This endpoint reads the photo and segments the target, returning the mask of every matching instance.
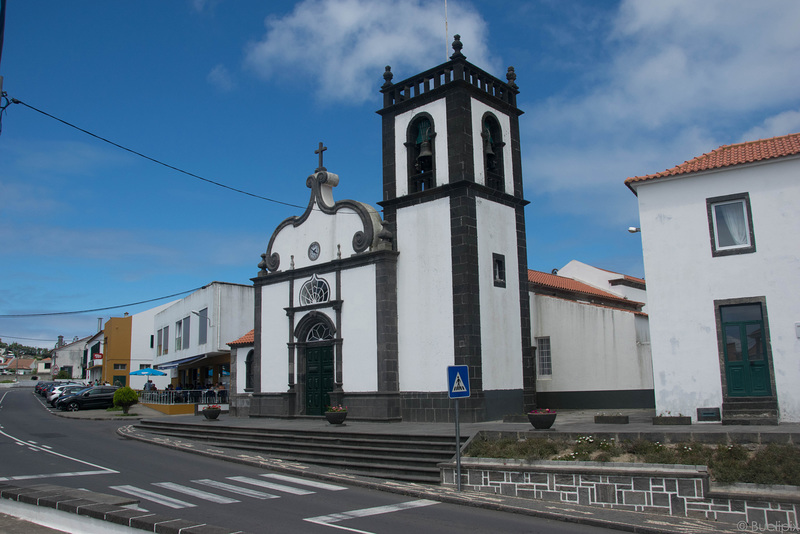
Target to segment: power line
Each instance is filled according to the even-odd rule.
[[[150,161],[191,177],[217,186],[232,191],[252,197],[274,203],[290,207],[304,209],[307,207],[281,201],[252,193],[236,188],[221,183],[184,170],[119,144],[75,125],[19,100],[15,98],[10,98],[9,101],[14,104],[20,104],[30,109],[95,138],[106,143]]]
[[[29,338],[14,336],[9,336],[1,334],[0,333],[0,338],[8,338],[14,340],[38,341],[49,342],[55,342],[58,340],[54,339],[47,339]],[[7,345],[11,345],[13,343],[7,343]]]
[[[62,312],[54,312],[30,314],[0,314],[0,318],[15,318],[36,317],[53,316],[74,315],[93,312],[129,307],[166,299],[196,291],[206,286],[196,288],[169,295],[137,302],[107,307],[83,310]]]

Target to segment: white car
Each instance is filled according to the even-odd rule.
[[[47,402],[54,406],[55,402],[61,395],[65,393],[65,388],[69,388],[73,390],[83,389],[88,386],[83,386],[79,384],[69,383],[71,384],[66,384],[55,386],[47,397]]]

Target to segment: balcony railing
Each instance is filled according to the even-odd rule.
[[[150,404],[170,405],[177,404],[223,404],[228,402],[228,390],[191,389],[193,390],[176,390],[144,391],[140,392],[139,399],[141,403]]]

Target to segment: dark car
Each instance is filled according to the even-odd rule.
[[[58,399],[55,406],[62,410],[77,411],[82,409],[105,408],[113,407],[113,396],[118,387],[114,386],[94,386],[69,395],[64,396]]]
[[[57,396],[54,398],[52,393],[48,398],[48,402],[52,405],[51,406],[55,407],[58,400],[68,395],[75,394],[83,390],[88,389],[89,386],[76,384],[70,385],[64,385]],[[57,389],[53,389],[53,393],[55,393]]]

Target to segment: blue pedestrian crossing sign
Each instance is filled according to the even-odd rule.
[[[456,366],[448,366],[448,392],[449,398],[455,398],[470,397],[470,390],[468,374],[468,366],[464,365],[460,365]]]

